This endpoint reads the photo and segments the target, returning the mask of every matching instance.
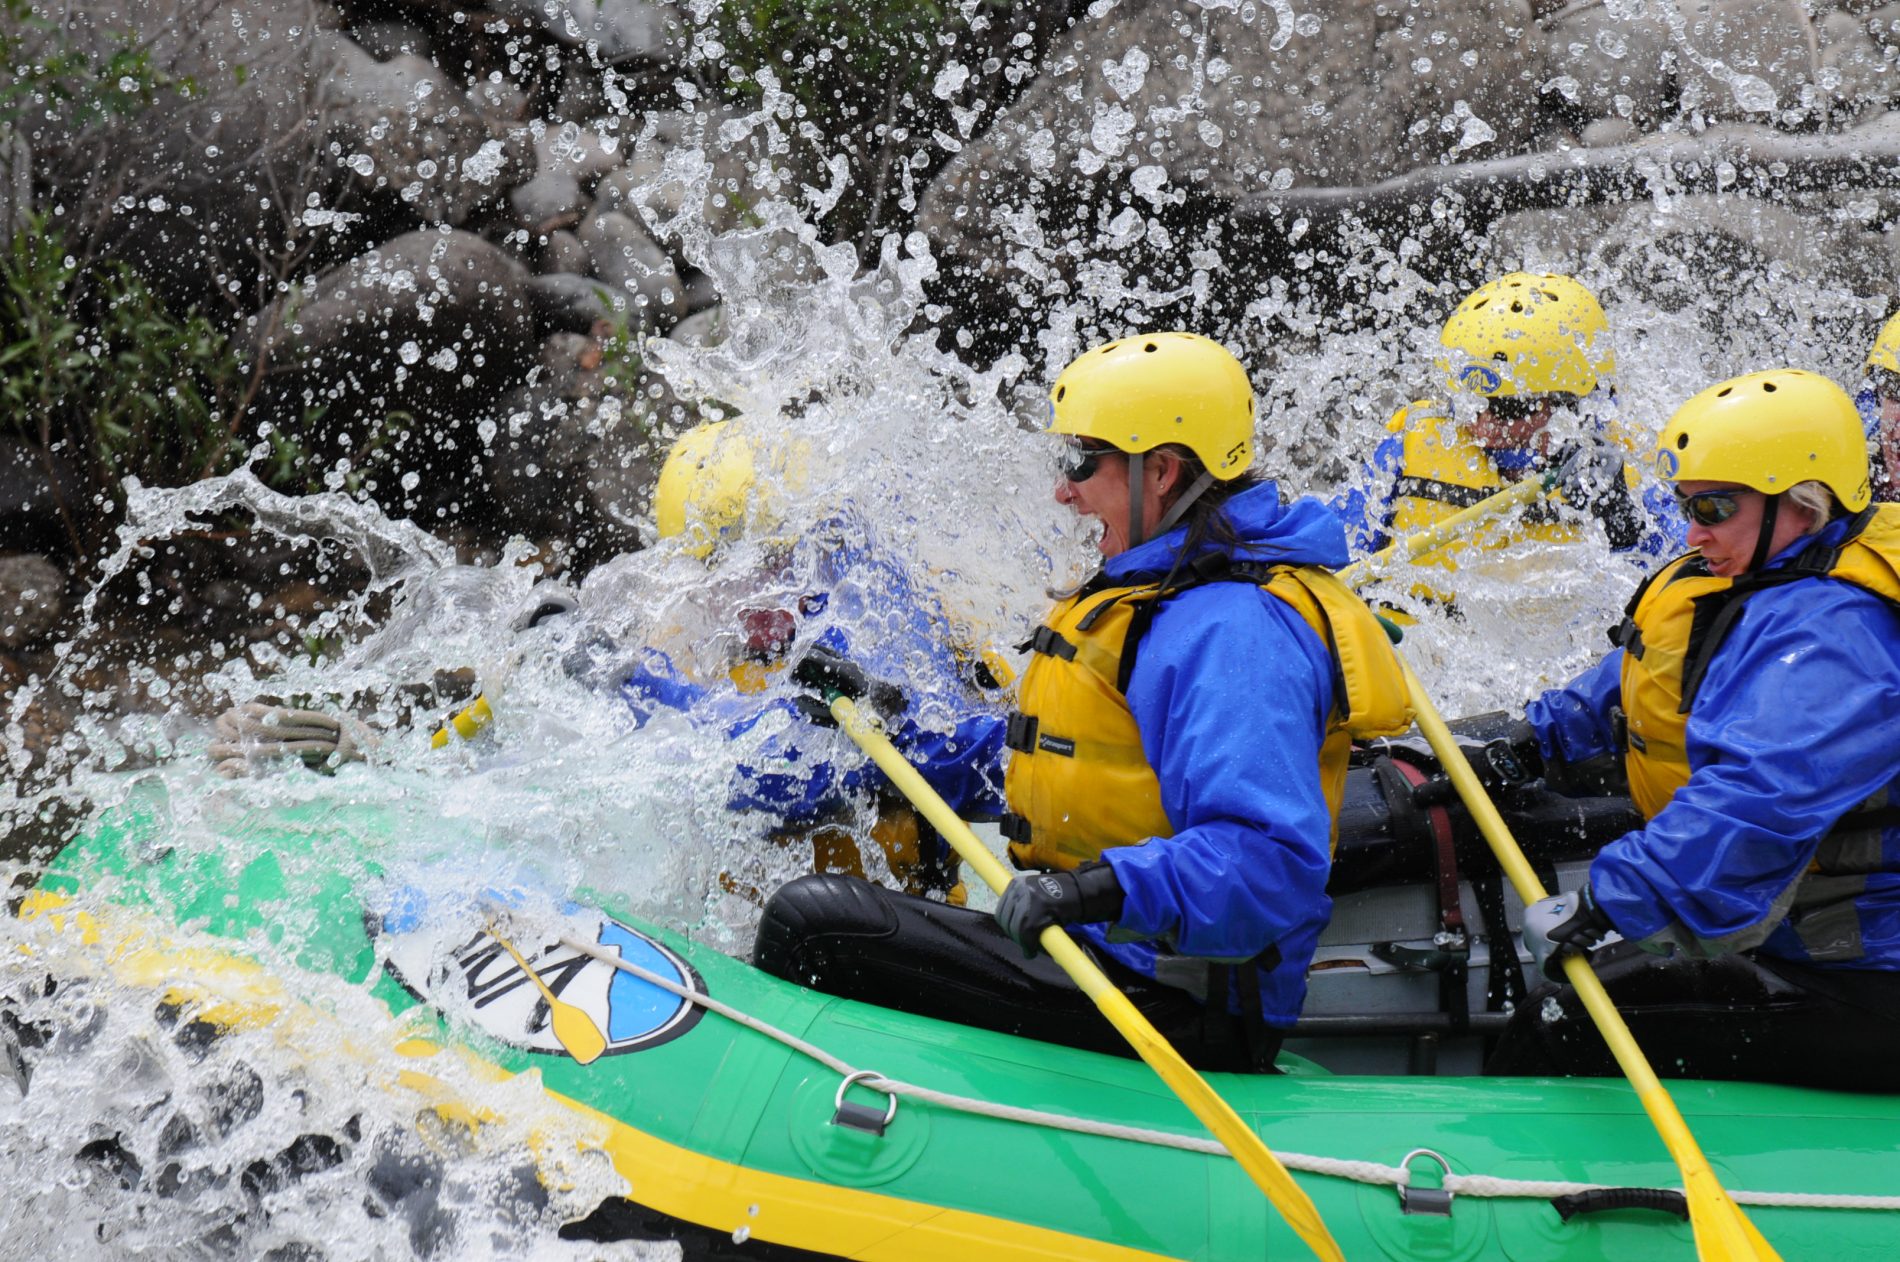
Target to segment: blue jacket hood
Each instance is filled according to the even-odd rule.
[[[1331,569],[1344,566],[1350,558],[1344,527],[1337,515],[1321,501],[1307,496],[1283,505],[1277,484],[1269,479],[1231,497],[1222,508],[1244,545],[1233,552],[1237,559],[1275,564],[1317,565]],[[1108,560],[1104,568],[1111,577],[1171,569],[1186,538],[1185,525]]]

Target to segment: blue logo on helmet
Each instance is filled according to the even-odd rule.
[[[1496,371],[1483,364],[1470,364],[1459,373],[1459,381],[1463,389],[1479,395],[1488,396],[1495,394],[1502,386],[1502,378]]]
[[[1655,466],[1658,476],[1665,480],[1673,480],[1679,469],[1679,460],[1675,453],[1667,449],[1661,449],[1656,453]]]

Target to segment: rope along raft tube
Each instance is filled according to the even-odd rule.
[[[960,1112],[1053,1129],[1225,1157],[1232,1156],[1215,1140],[1074,1117],[962,1096],[885,1078],[874,1071],[859,1069],[822,1048],[705,994],[699,993],[622,958],[603,947],[563,935],[560,944],[785,1045],[868,1089]],[[1451,1194],[1482,1198],[1548,1199],[1604,1190],[1612,1186],[1577,1182],[1509,1179],[1486,1175],[1444,1174],[1442,1188]],[[1276,1150],[1276,1155],[1288,1169],[1370,1185],[1408,1188],[1412,1179],[1409,1168],[1368,1161],[1340,1159]],[[1727,1195],[1738,1204],[1784,1208],[1900,1211],[1900,1196],[1737,1191],[1728,1188]],[[1679,1188],[1649,1190],[1681,1192]]]

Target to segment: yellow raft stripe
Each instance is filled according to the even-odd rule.
[[[745,1167],[669,1143],[545,1086],[547,1097],[606,1132],[605,1150],[640,1205],[725,1233],[743,1227],[760,1240],[872,1262],[964,1262],[973,1257],[1002,1262],[1073,1259],[1083,1262],[1151,1262],[1166,1256],[999,1218]],[[299,1007],[280,978],[249,956],[212,946],[180,947],[159,939],[141,917],[119,910],[109,935],[84,911],[72,918],[83,942],[106,948],[108,966],[119,981],[159,991],[166,1001],[189,1005],[195,1018],[227,1028],[269,1026]],[[397,1074],[397,1085],[421,1094],[442,1117],[477,1127],[498,1120],[483,1103],[472,1103],[435,1076],[417,1069]],[[22,919],[48,915],[57,929],[65,929],[67,898],[50,891],[34,890],[22,908]],[[461,1064],[480,1077],[499,1082],[516,1075],[464,1046],[451,1049]],[[406,1038],[394,1050],[419,1065],[446,1050],[427,1038]],[[198,986],[179,986],[181,973],[198,979]]]
[[[1138,1262],[1166,1256],[981,1214],[751,1169],[668,1143],[550,1089],[549,1094],[571,1110],[604,1126],[609,1134],[605,1146],[617,1170],[629,1181],[633,1201],[671,1216],[724,1231],[747,1227],[752,1238],[872,1262],[965,1262],[972,1258],[1003,1260],[1076,1259],[1091,1262]]]

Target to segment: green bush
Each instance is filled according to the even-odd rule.
[[[195,309],[175,314],[130,266],[111,259],[82,264],[68,253],[62,234],[42,217],[31,217],[0,256],[0,423],[24,436],[48,463],[72,463],[93,492],[84,504],[62,503],[64,523],[76,550],[84,554],[98,539],[121,481],[129,475],[151,485],[178,485],[229,469],[245,449],[241,426],[247,374],[228,338]]]

